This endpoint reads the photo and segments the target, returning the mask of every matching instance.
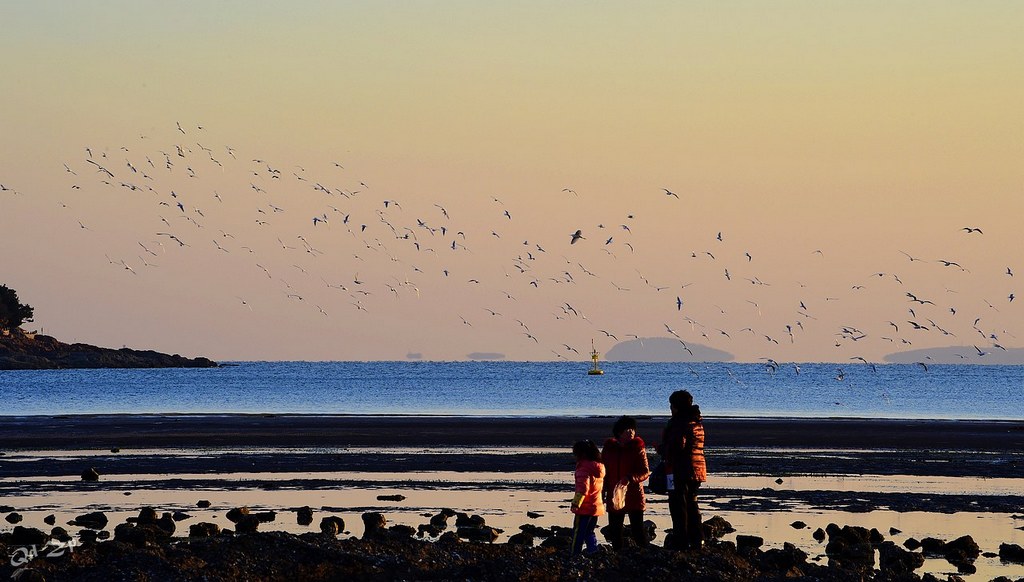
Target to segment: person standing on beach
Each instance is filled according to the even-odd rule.
[[[668,499],[673,528],[673,549],[700,549],[703,544],[703,533],[700,513],[697,503],[697,490],[706,479],[706,463],[704,453],[705,432],[699,407],[693,404],[693,397],[686,389],[671,393],[669,400],[672,415],[662,434],[662,442],[657,451],[665,461],[668,484]]]
[[[585,542],[588,554],[597,551],[598,546],[595,530],[598,517],[606,512],[602,497],[603,486],[606,470],[601,461],[601,454],[595,443],[587,439],[575,442],[572,450],[577,462],[575,473],[575,495],[572,501],[571,510],[575,515],[572,535],[571,556],[579,555]]]
[[[626,487],[624,506],[617,510],[608,507],[608,519],[611,530],[612,547],[617,550],[622,548],[624,541],[624,528],[625,516],[629,516],[631,536],[639,546],[646,546],[648,542],[647,536],[643,526],[646,503],[643,484],[650,474],[645,442],[636,434],[637,424],[634,418],[622,415],[614,424],[612,428],[613,438],[609,438],[605,443],[602,452],[602,459],[607,473],[604,483],[604,491],[606,503],[610,502],[616,485],[622,485]]]

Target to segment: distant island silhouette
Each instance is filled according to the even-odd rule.
[[[725,362],[735,360],[734,355],[728,352],[695,343],[686,344],[692,354],[686,350],[679,340],[673,338],[659,337],[650,337],[621,342],[614,345],[605,355],[605,359],[609,361],[662,362]]]
[[[888,363],[913,363],[922,362],[928,364],[960,364],[1019,365],[1024,364],[1024,348],[1010,348],[1004,349],[988,346],[975,348],[972,344],[965,346],[954,346],[939,348],[928,348],[891,353],[884,356],[883,360]],[[978,355],[979,348],[985,355]]]
[[[466,357],[471,360],[501,360],[505,359],[506,355],[502,353],[480,352],[474,352],[472,353],[468,353]]]

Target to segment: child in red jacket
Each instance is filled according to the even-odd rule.
[[[577,461],[575,475],[576,488],[570,511],[575,514],[571,550],[571,555],[575,556],[581,552],[584,542],[587,547],[587,553],[597,552],[598,544],[595,532],[597,518],[605,513],[605,507],[602,498],[602,492],[605,473],[605,468],[601,461],[601,454],[596,444],[588,439],[574,443],[573,453]]]

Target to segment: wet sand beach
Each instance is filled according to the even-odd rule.
[[[176,535],[187,535],[187,524],[203,521],[231,529],[226,511],[239,506],[282,514],[260,529],[301,535],[317,529],[295,524],[294,509],[310,505],[318,517],[337,514],[346,518],[348,536],[362,537],[361,513],[384,513],[391,524],[416,527],[426,516],[447,508],[485,517],[488,524],[501,530],[497,542],[504,543],[524,524],[550,527],[569,523],[566,493],[571,490],[571,441],[584,437],[604,442],[613,417],[468,417],[259,415],[76,415],[2,418],[0,430],[0,504],[25,515],[22,524],[48,531],[42,517],[56,513],[59,525],[89,511],[105,511],[116,525],[147,507],[191,514]],[[812,530],[833,523],[902,530],[897,542],[912,536],[953,538],[969,533],[991,555],[978,560],[979,573],[967,580],[987,580],[999,574],[1022,577],[1024,569],[992,557],[1002,542],[1022,543],[1024,520],[1017,517],[1024,506],[1024,422],[916,420],[710,418],[706,420],[711,477],[701,493],[705,519],[718,515],[735,524],[737,531],[721,539],[732,544],[742,535],[763,536],[767,548],[792,543],[824,564],[824,545],[811,538]],[[663,496],[651,496],[648,516],[659,530],[659,545],[670,522]],[[666,418],[639,418],[640,433],[653,446]],[[922,572],[957,571],[940,558],[930,558]],[[81,472],[93,466],[101,475],[97,482],[82,481]],[[788,525],[799,519],[809,524],[805,530]],[[211,500],[210,508],[196,508],[199,499]]]

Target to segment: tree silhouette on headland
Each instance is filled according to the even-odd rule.
[[[26,304],[21,304],[16,291],[4,285],[0,285],[0,330],[14,330],[18,328],[25,322],[31,322],[33,318],[34,312],[33,308]]]

